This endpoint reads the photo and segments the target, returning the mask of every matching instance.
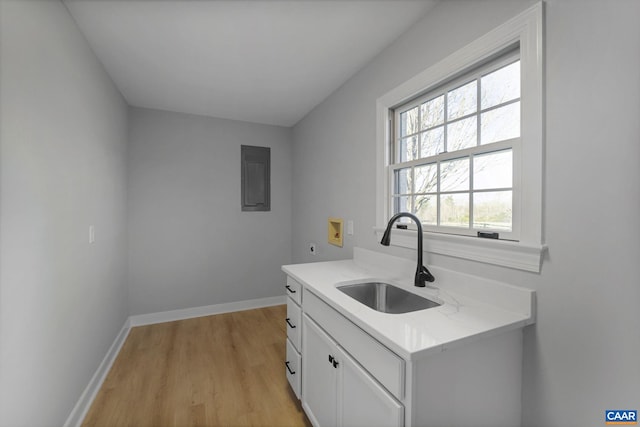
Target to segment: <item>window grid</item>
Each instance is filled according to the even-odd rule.
[[[434,204],[435,218],[431,221],[422,219],[426,230],[458,234],[474,235],[478,231],[498,231],[501,238],[513,238],[513,224],[518,218],[513,218],[514,180],[517,165],[513,162],[514,152],[520,142],[520,131],[516,137],[483,144],[483,114],[503,108],[520,102],[520,93],[515,97],[493,103],[483,108],[482,90],[483,86],[482,78],[520,61],[517,54],[510,54],[477,69],[457,80],[419,97],[396,109],[394,115],[396,132],[393,138],[395,161],[390,167],[391,186],[394,190],[392,195],[391,214],[406,210],[417,214],[417,201],[419,197],[429,197],[428,203]],[[475,160],[477,156],[495,153],[502,153],[511,152],[511,181],[509,186],[497,186],[486,188],[475,188]],[[476,220],[476,205],[473,198],[480,194],[504,196],[509,192],[511,200],[509,226],[490,224],[481,225]],[[468,171],[465,175],[466,189],[442,190],[442,163],[465,158],[468,164]],[[451,93],[475,82],[475,104],[473,113],[463,110],[450,114],[449,107]],[[475,117],[475,140],[470,140],[472,146],[456,147],[449,134],[450,126]],[[466,204],[461,211],[466,211],[466,218],[463,214],[464,224],[450,225],[443,217],[443,203],[452,201],[455,195],[466,195]],[[416,167],[436,165],[436,180],[435,191],[423,191],[416,187]],[[442,128],[441,150],[433,155],[425,156],[425,150],[430,147],[423,147],[423,140],[427,133]],[[428,105],[435,102],[442,97],[442,121],[437,116],[435,122],[422,116]],[[400,176],[397,172],[403,169],[408,169],[406,192],[402,192],[399,183],[395,181]],[[416,121],[410,127],[407,118],[411,110],[416,111]],[[408,156],[410,140],[412,144],[410,151],[412,155]]]

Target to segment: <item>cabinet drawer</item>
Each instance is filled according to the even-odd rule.
[[[301,313],[301,309],[291,298],[287,298],[287,315],[286,320],[287,336],[291,342],[298,351],[301,349],[301,332],[302,328]]]
[[[363,367],[395,397],[402,400],[404,396],[404,361],[394,353],[328,305],[311,292],[306,292],[304,306],[304,311],[312,318],[330,335]]]
[[[300,399],[301,379],[301,357],[288,338],[286,341],[286,353],[285,370],[288,381],[298,399]]]
[[[286,294],[290,297],[299,305],[301,305],[302,299],[302,286],[300,283],[288,276],[287,275],[287,280],[285,288],[286,288]]]

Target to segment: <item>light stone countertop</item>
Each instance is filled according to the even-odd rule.
[[[416,262],[360,248],[354,248],[354,259],[347,260],[288,265],[281,267],[285,273],[302,284],[306,292],[310,291],[405,360],[416,360],[433,353],[439,352],[467,342],[499,333],[524,327],[535,322],[535,291],[432,266],[427,266],[435,277],[435,282],[426,284],[437,289],[413,287],[413,279],[416,267]],[[402,314],[389,314],[375,311],[338,290],[337,285],[381,280],[443,304],[438,307]]]

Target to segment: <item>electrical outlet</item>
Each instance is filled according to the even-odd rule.
[[[310,243],[309,246],[309,251],[311,255],[316,255],[317,253],[317,248],[315,243]]]

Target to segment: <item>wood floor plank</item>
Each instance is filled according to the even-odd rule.
[[[288,384],[284,370],[286,330],[283,320],[286,316],[286,306],[277,306],[132,328],[122,348],[84,420],[83,427],[114,427],[251,426],[311,426]]]

